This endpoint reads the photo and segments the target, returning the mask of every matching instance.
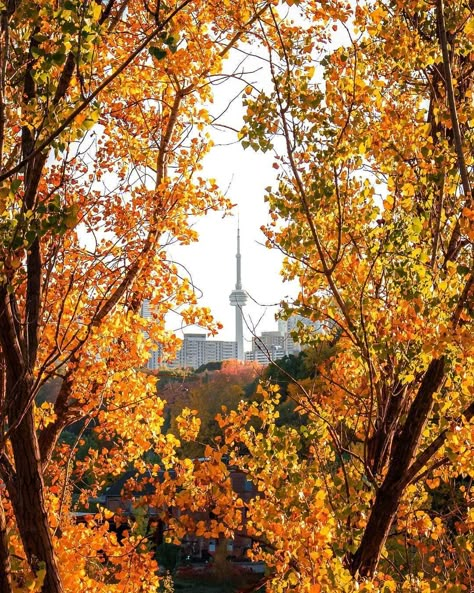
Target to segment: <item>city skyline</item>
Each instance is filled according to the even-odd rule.
[[[250,347],[246,347],[243,330],[244,318],[244,309],[248,300],[248,296],[242,282],[242,258],[240,244],[240,221],[238,219],[236,233],[235,276],[235,288],[230,292],[228,305],[235,310],[234,336],[232,340],[210,339],[208,335],[202,331],[190,332],[183,329],[182,344],[175,358],[170,360],[162,360],[159,347],[150,353],[150,358],[147,365],[150,370],[157,370],[162,366],[173,368],[198,368],[203,365],[210,363],[233,359],[241,361],[253,361],[266,365],[272,360],[277,360],[288,354],[294,354],[301,351],[301,346],[291,338],[291,332],[299,321],[305,324],[311,324],[310,320],[305,320],[299,315],[294,315],[288,320],[276,320],[273,315],[273,327],[271,331],[261,331],[257,334],[257,328],[251,332]],[[149,304],[145,301],[142,306],[142,315],[149,318],[150,314]]]

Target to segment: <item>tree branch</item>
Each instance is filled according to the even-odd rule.
[[[139,55],[149,44],[155,38],[164,30],[167,25],[174,17],[177,14],[193,1],[191,0],[184,0],[181,4],[175,8],[165,20],[152,30],[139,45],[119,67],[109,76],[86,98],[77,106],[56,130],[55,130],[28,155],[23,158],[17,165],[0,175],[0,183],[22,170],[30,161],[49,147],[52,143],[92,102],[95,98],[117,78]]]
[[[408,485],[418,479],[418,474],[422,469],[434,455],[443,445],[446,439],[448,432],[445,428],[424,451],[420,453],[408,470],[406,474],[406,479]],[[462,415],[468,423],[474,416],[474,401],[462,414]]]
[[[437,0],[437,19],[440,45],[442,50],[444,71],[444,78],[447,95],[452,126],[453,130],[455,147],[464,193],[469,203],[472,198],[472,193],[469,176],[464,155],[462,137],[458,117],[451,70],[448,47],[448,43],[445,25],[444,6],[443,0]]]

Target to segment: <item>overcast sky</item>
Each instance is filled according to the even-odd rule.
[[[248,303],[244,309],[245,321],[250,328],[256,327],[258,332],[278,328],[274,318],[278,303],[287,295],[296,293],[295,287],[283,282],[280,273],[282,257],[279,251],[266,249],[260,227],[268,221],[268,206],[264,201],[265,187],[274,183],[276,173],[272,166],[273,155],[256,153],[249,149],[245,151],[238,144],[216,148],[206,162],[205,173],[216,178],[221,188],[229,188],[227,195],[237,206],[233,211],[233,216],[223,217],[222,213],[212,213],[197,222],[195,227],[200,236],[199,242],[189,246],[173,247],[171,251],[173,258],[186,266],[197,289],[202,292],[200,303],[211,308],[215,318],[223,323],[224,327],[217,339],[233,340],[235,335],[235,309],[229,305],[229,296],[236,283],[236,244],[238,217],[240,222],[242,266],[242,285],[249,295]],[[247,340],[251,340],[251,330],[243,328]],[[184,331],[200,331],[197,327]],[[245,349],[251,349],[248,341]]]
[[[229,296],[236,283],[236,250],[237,214],[240,219],[242,266],[242,284],[250,297],[244,311],[245,317],[244,335],[246,339],[245,350],[250,350],[251,328],[257,332],[278,329],[274,314],[279,310],[278,303],[287,296],[296,297],[298,290],[297,285],[284,283],[280,275],[282,256],[279,251],[267,249],[264,245],[264,237],[260,229],[269,219],[268,206],[264,201],[265,187],[276,184],[277,171],[272,167],[274,160],[273,153],[256,153],[251,149],[244,150],[238,142],[236,133],[222,131],[215,134],[215,142],[224,145],[216,147],[206,159],[203,174],[216,179],[222,190],[228,189],[227,196],[238,206],[233,210],[234,215],[223,218],[222,214],[212,213],[197,222],[196,227],[200,236],[199,243],[184,247],[172,247],[172,257],[187,267],[198,290],[202,292],[200,304],[211,307],[215,319],[223,323],[224,327],[217,339],[235,340],[235,312],[229,303]],[[224,71],[236,74],[245,70],[241,80],[237,80],[238,76],[215,88],[215,103],[209,108],[212,115],[225,112],[219,122],[237,129],[241,128],[244,111],[241,98],[235,98],[249,82],[260,88],[271,88],[268,70],[263,63],[264,54],[250,56],[242,63],[243,53],[236,51],[228,62]],[[334,34],[333,42],[327,50],[348,42],[347,34],[342,30]],[[249,46],[249,52],[255,52],[255,46]],[[197,327],[184,331],[200,331]]]
[[[223,323],[224,327],[216,339],[235,340],[235,309],[229,305],[229,296],[236,284],[236,243],[238,218],[240,223],[242,266],[242,285],[249,295],[248,302],[244,310],[244,324],[245,350],[250,349],[251,327],[257,332],[278,329],[275,317],[279,302],[289,294],[296,296],[296,287],[283,282],[280,274],[282,255],[276,250],[270,250],[264,246],[265,237],[259,228],[269,220],[268,205],[264,201],[265,187],[275,184],[277,172],[272,166],[274,161],[272,153],[257,153],[250,149],[244,150],[238,142],[236,132],[215,132],[214,140],[217,145],[205,160],[203,175],[216,179],[220,187],[236,206],[232,215],[223,217],[222,213],[211,213],[197,222],[195,227],[200,236],[199,243],[171,249],[172,258],[186,266],[197,289],[202,292],[200,303],[211,308],[214,318]],[[229,100],[246,86],[246,82],[234,80],[217,87],[215,102],[210,108],[211,114],[218,114],[228,106]],[[242,126],[243,108],[239,97],[225,113],[220,122],[238,129]],[[265,71],[259,69],[262,61],[247,60],[243,68],[256,71],[243,77],[258,85],[265,84]],[[227,68],[228,73],[241,59],[241,55],[236,55]],[[200,331],[193,327],[184,331]]]

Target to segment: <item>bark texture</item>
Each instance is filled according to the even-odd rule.
[[[11,593],[12,589],[11,578],[11,568],[8,541],[6,521],[2,498],[2,493],[0,489],[0,593]]]
[[[51,532],[49,527],[45,504],[41,461],[35,427],[33,409],[30,404],[25,411],[23,406],[14,403],[9,416],[11,425],[17,425],[16,429],[12,432],[11,439],[15,465],[15,488],[10,494],[17,523],[26,555],[31,568],[35,573],[44,566],[46,573],[43,588],[43,593],[61,593],[63,589],[60,578],[58,566],[54,551]],[[16,402],[26,398],[30,392],[26,390],[22,397],[17,397]]]
[[[408,482],[409,469],[415,459],[423,429],[429,417],[433,404],[433,397],[440,386],[444,375],[445,362],[443,357],[431,362],[425,374],[417,394],[410,408],[403,428],[394,445],[393,452],[386,476],[377,492],[373,507],[359,547],[352,559],[351,568],[353,574],[358,573],[363,576],[372,575],[376,569],[383,549],[399,506],[402,494]]]

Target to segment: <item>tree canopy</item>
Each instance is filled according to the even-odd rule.
[[[314,321],[330,321],[338,334],[335,352],[320,368],[314,385],[303,384],[297,397],[301,412],[309,418],[299,433],[275,425],[275,399],[270,395],[259,411],[247,406],[222,421],[231,443],[244,442],[250,455],[235,460],[255,474],[266,499],[254,502],[255,532],[263,541],[262,554],[281,577],[279,587],[304,591],[399,591],[472,590],[472,502],[473,332],[473,215],[472,188],[474,103],[472,62],[474,35],[472,2],[414,1],[295,3],[291,18],[282,19],[271,9],[263,32],[274,89],[247,88],[247,121],[242,132],[243,144],[258,150],[275,149],[279,183],[266,194],[274,221],[265,229],[269,246],[276,246],[286,254],[285,277],[300,280],[300,293],[292,308]],[[443,484],[450,484],[461,501],[441,512],[433,505]],[[264,437],[244,428],[250,417],[261,414]],[[297,454],[303,437],[312,439],[312,454],[306,459]],[[335,32],[345,31],[347,42],[336,47]]]
[[[119,545],[99,516],[86,526],[74,524],[70,515],[72,481],[86,471],[97,492],[106,475],[120,474],[132,464],[155,488],[146,501],[155,507],[202,511],[212,506],[212,521],[196,522],[186,512],[169,526],[177,539],[190,530],[207,537],[230,536],[243,530],[253,539],[252,557],[267,562],[267,591],[333,592],[464,591],[473,590],[472,430],[473,404],[473,97],[474,7],[471,0],[368,0],[355,3],[339,0],[244,1],[44,0],[7,0],[0,8],[0,422],[0,591],[156,591],[159,575],[142,537],[133,533]],[[266,192],[273,222],[264,228],[268,244],[285,253],[284,278],[299,280],[300,294],[287,308],[323,325],[321,340],[332,343],[327,356],[315,358],[316,372],[288,389],[305,421],[288,425],[278,421],[279,387],[266,383],[259,387],[259,398],[217,414],[222,438],[208,444],[199,463],[177,456],[178,437],[162,433],[163,405],[155,394],[155,378],[140,371],[152,340],[173,352],[178,340],[164,327],[167,312],[179,309],[186,323],[198,322],[216,331],[209,310],[197,306],[193,286],[167,254],[168,244],[196,240],[190,217],[230,206],[214,181],[201,175],[201,160],[211,147],[209,106],[215,80],[222,82],[225,57],[240,43],[257,50],[273,84],[269,87],[250,80],[244,89],[245,122],[238,137],[245,148],[275,152],[279,183]],[[73,464],[77,444],[59,440],[62,430],[78,420],[93,427],[105,446]],[[262,495],[243,502],[230,487],[229,467],[243,471]],[[179,417],[180,439],[196,441],[201,425],[190,408]],[[53,401],[36,402],[39,390],[54,377],[60,386]],[[152,303],[152,322],[138,315],[144,298]],[[153,451],[161,462],[147,465],[144,454]]]
[[[144,365],[151,342],[145,336],[172,352],[178,341],[165,328],[164,317],[170,309],[179,309],[186,324],[199,320],[210,332],[216,329],[208,310],[197,307],[192,285],[167,255],[166,246],[173,242],[187,243],[197,239],[189,218],[229,206],[213,181],[200,176],[201,161],[212,145],[207,129],[210,117],[204,105],[212,101],[212,83],[222,72],[223,63],[230,50],[244,39],[267,2],[229,2],[114,0],[6,1],[0,8],[0,275],[1,423],[0,474],[2,482],[0,524],[0,590],[41,585],[46,592],[100,590],[88,567],[99,549],[106,549],[103,536],[69,524],[70,465],[75,449],[57,441],[64,428],[80,419],[94,423],[111,446],[91,453],[87,461],[100,487],[103,473],[118,473],[151,448],[172,457],[174,442],[160,433],[162,406],[155,396],[154,378],[137,371]],[[156,590],[153,565],[132,560],[139,547],[136,541],[130,548],[134,590]],[[36,406],[35,399],[41,387],[53,377],[62,379],[55,401]],[[142,300],[148,299],[153,310],[154,323],[148,323],[139,316]],[[117,591],[130,586],[118,578]]]

